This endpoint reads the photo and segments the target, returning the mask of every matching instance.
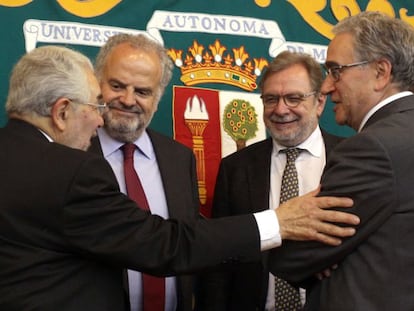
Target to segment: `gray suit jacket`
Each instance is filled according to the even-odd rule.
[[[322,179],[322,195],[350,196],[354,201],[354,207],[349,211],[358,215],[361,219],[356,235],[343,241],[340,246],[333,247],[314,242],[285,242],[282,247],[272,251],[271,270],[282,277],[294,282],[302,283],[313,279],[313,274],[334,264],[339,264],[338,269],[334,271],[331,277],[324,280],[311,282],[309,302],[314,306],[306,310],[331,311],[343,311],[414,310],[414,243],[414,193],[412,189],[414,180],[414,96],[409,96],[394,101],[377,111],[368,121],[361,132],[340,144],[331,154]]]

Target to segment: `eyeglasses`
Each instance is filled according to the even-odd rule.
[[[334,65],[332,66],[324,64],[323,66],[325,71],[327,75],[331,75],[331,76],[334,81],[335,82],[339,81],[341,75],[344,70],[350,68],[367,64],[370,62],[368,61],[360,61],[362,62],[350,63],[352,64],[338,65]]]
[[[296,107],[307,98],[318,93],[317,91],[311,91],[313,92],[305,93],[306,94],[298,93],[294,93],[282,95],[262,95],[260,96],[262,100],[263,104],[265,108],[272,108],[276,106],[279,102],[282,97],[283,101],[287,107],[291,108],[295,108]]]
[[[104,113],[106,109],[107,105],[106,103],[98,104],[85,102],[81,102],[70,100],[73,103],[81,104],[90,106],[94,107],[100,116],[102,116]]]

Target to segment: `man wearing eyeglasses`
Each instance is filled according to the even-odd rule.
[[[318,122],[325,106],[326,96],[320,93],[323,77],[321,66],[310,55],[285,51],[279,54],[268,66],[259,85],[264,109],[263,118],[271,137],[261,142],[252,145],[223,159],[221,163],[217,179],[212,214],[216,217],[244,214],[268,209],[279,204],[283,171],[287,163],[286,149],[300,148],[301,151],[295,162],[298,176],[299,191],[296,195],[304,194],[318,187],[325,164],[327,154],[341,139],[320,129]],[[305,300],[305,291],[291,288],[295,295],[295,300],[288,303],[284,303],[285,296],[274,287],[281,287],[272,274],[268,274],[268,253],[264,253],[262,262],[234,267],[224,267],[222,272],[209,274],[204,281],[199,310],[225,311],[238,310],[248,311],[261,310],[281,311],[300,310]]]
[[[279,249],[272,253],[271,270],[278,275],[292,281],[310,285],[308,301],[313,303],[304,310],[333,311],[343,311],[414,310],[414,276],[414,193],[413,189],[414,173],[414,97],[411,91],[414,81],[414,28],[402,20],[377,12],[367,11],[340,21],[333,29],[334,37],[328,47],[326,65],[327,75],[322,86],[322,93],[330,95],[333,102],[336,122],[352,126],[358,133],[337,146],[331,154],[322,178],[322,195],[351,196],[355,202],[353,210],[362,220],[356,235],[346,240],[338,248],[326,247],[318,243],[286,243]],[[327,280],[319,281],[313,277],[314,273],[337,262],[338,267]]]
[[[100,89],[89,58],[68,48],[46,45],[34,49],[23,56],[14,67],[10,79],[6,108],[9,120],[0,133],[0,164],[1,179],[0,194],[0,310],[76,311],[80,310],[97,311],[129,310],[122,284],[122,270],[128,268],[165,276],[188,273],[229,260],[249,261],[260,258],[260,251],[280,246],[281,239],[317,239],[336,246],[344,237],[354,234],[355,228],[344,228],[327,222],[336,220],[353,225],[358,224],[358,218],[348,213],[324,210],[337,204],[352,206],[352,200],[341,198],[317,198],[311,195],[312,205],[299,198],[292,199],[274,210],[224,219],[214,220],[197,219],[193,221],[167,220],[139,209],[136,203],[120,192],[112,169],[104,158],[84,151],[98,128],[104,124],[98,109],[102,108]],[[302,216],[299,228],[290,215],[298,213]]]

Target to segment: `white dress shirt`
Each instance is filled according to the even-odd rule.
[[[320,183],[320,179],[326,162],[326,157],[325,146],[321,132],[318,126],[311,135],[302,143],[296,146],[304,150],[299,155],[295,163],[298,174],[299,190],[299,196],[316,189]],[[286,163],[286,154],[278,151],[286,148],[273,140],[273,148],[271,157],[269,203],[270,209],[279,206],[281,184],[283,173]],[[266,305],[266,310],[274,310],[275,306],[275,284],[273,275],[269,273],[269,284]],[[305,301],[305,292],[303,289],[300,289],[302,305]]]

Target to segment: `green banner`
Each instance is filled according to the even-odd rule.
[[[173,137],[173,86],[184,86],[226,91],[259,93],[257,86],[261,74],[267,63],[280,52],[287,49],[308,52],[321,63],[325,62],[327,44],[332,36],[331,28],[339,20],[366,10],[379,10],[414,24],[414,1],[404,1],[298,0],[239,0],[233,1],[211,0],[207,1],[171,0],[55,0],[0,0],[0,37],[2,41],[0,53],[0,94],[2,105],[0,112],[0,127],[8,120],[3,110],[8,88],[8,80],[12,67],[23,54],[40,45],[56,44],[74,47],[94,59],[99,48],[109,36],[117,32],[144,33],[163,44],[169,51],[175,65],[173,79],[163,98],[150,127]],[[352,135],[352,129],[335,125],[332,108],[329,102],[321,119],[321,126],[330,132],[344,136]]]

